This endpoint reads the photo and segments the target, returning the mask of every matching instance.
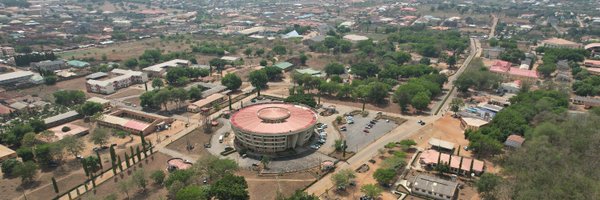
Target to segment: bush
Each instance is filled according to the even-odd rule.
[[[165,174],[162,170],[157,170],[151,173],[150,177],[154,182],[155,184],[162,185],[162,184],[164,181],[166,175]]]
[[[71,128],[67,126],[63,126],[65,127],[62,127],[61,131],[64,132],[68,132],[72,129]]]
[[[19,165],[20,163],[18,160],[14,159],[10,159],[3,161],[1,166],[1,170],[4,175],[8,176],[12,176],[15,166]]]
[[[396,147],[396,143],[392,142],[391,142],[387,144],[383,147],[390,149]]]

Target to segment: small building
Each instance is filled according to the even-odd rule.
[[[453,152],[455,144],[454,143],[439,139],[435,138],[431,138],[428,142],[429,145],[431,145],[432,149],[436,149],[442,151]]]
[[[30,64],[31,68],[39,72],[40,71],[44,70],[45,71],[54,71],[62,69],[68,68],[64,60],[53,60],[55,61],[48,60],[44,60],[46,61],[42,61],[33,63]]]
[[[103,98],[97,97],[92,97],[90,98],[85,101],[91,102],[98,103],[102,105],[105,109],[111,107],[111,101]]]
[[[322,76],[322,71],[316,70],[309,68],[305,68],[307,69],[296,69],[296,73],[297,72],[301,74],[307,74],[313,76],[319,77]]]
[[[290,71],[288,70],[292,69],[293,65],[292,63],[286,62],[282,62],[278,63],[274,65],[273,66],[277,67],[284,71]]]
[[[411,193],[430,198],[438,200],[450,200],[455,199],[457,192],[458,187],[458,183],[434,177],[427,175],[420,174],[416,176],[411,186]]]
[[[574,42],[567,40],[559,38],[549,38],[551,39],[544,40],[540,42],[540,46],[554,48],[563,48],[578,49],[583,48],[583,45],[579,43]]]
[[[519,92],[521,88],[521,81],[519,80],[515,80],[515,81],[503,83],[501,83],[501,86],[500,86],[503,91],[504,92],[511,93],[515,94]]]
[[[50,117],[46,118],[43,120],[46,127],[51,127],[58,126],[58,125],[70,122],[80,118],[80,114],[76,111],[71,111],[64,113],[60,114]]]
[[[219,59],[221,59],[231,63],[235,62],[241,59],[239,57],[229,56],[224,56]]]
[[[350,35],[345,35],[343,38],[343,39],[348,40],[352,42],[357,42],[364,41],[369,39],[368,37],[354,34],[348,34]]]
[[[224,97],[227,97],[226,96],[220,93],[215,93],[203,99],[197,101],[190,104],[187,109],[189,112],[193,112],[195,113],[199,112],[204,108],[210,108],[213,104],[214,103],[220,103],[227,99]]]
[[[80,68],[85,68],[90,66],[90,63],[82,61],[76,60],[71,60],[67,62],[67,65],[71,67]]]
[[[484,49],[483,54],[485,58],[492,59],[498,59],[501,53],[505,51],[505,49],[500,47],[491,47],[493,48],[488,48]]]
[[[4,105],[0,104],[0,116],[4,116],[9,115],[15,110],[11,108]]]
[[[584,66],[589,67],[596,68],[600,68],[600,60],[585,60],[584,62]]]
[[[573,104],[584,105],[584,106],[589,108],[591,107],[595,107],[600,106],[600,99],[588,97],[576,96],[575,97],[571,99],[571,100]]]
[[[505,146],[507,147],[516,149],[521,147],[525,140],[522,136],[513,134],[508,137],[504,143]]]
[[[486,125],[490,122],[484,120],[475,118],[467,117],[461,117],[461,128],[465,130],[467,129],[474,130],[472,131],[477,130],[481,127]]]
[[[105,114],[98,120],[98,124],[105,126],[119,129],[138,135],[142,134],[147,135],[155,131],[163,129],[166,125],[172,123],[173,119],[159,115],[144,112],[130,109],[122,108],[110,114]]]
[[[162,77],[165,75],[168,68],[179,67],[186,66],[186,67],[191,65],[191,62],[188,60],[179,59],[175,59],[169,61],[153,65],[142,69],[142,71],[147,73],[149,76],[154,77]]]
[[[448,165],[451,173],[464,176],[470,176],[472,173],[476,175],[481,175],[485,170],[485,162],[480,160],[475,159],[461,156],[457,156],[446,153],[444,153],[431,149],[422,152],[419,159],[419,162],[424,165],[431,168],[435,168],[439,164]]]
[[[25,83],[29,81],[32,77],[34,74],[33,72],[29,71],[15,71],[17,72],[12,72],[8,73],[0,74],[0,85],[4,85],[21,83]]]
[[[5,146],[0,144],[0,162],[13,158],[17,158],[17,155],[15,151]]]
[[[131,85],[144,83],[148,81],[148,77],[146,73],[138,71],[119,69],[113,69],[110,73],[117,75],[117,76],[104,80],[95,80],[91,79],[86,81],[86,87],[88,92],[98,93],[103,94],[111,94],[122,88],[128,87]]]

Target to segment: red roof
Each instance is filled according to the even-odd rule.
[[[9,114],[14,110],[8,107],[3,105],[0,105],[0,114],[3,115],[7,115]]]
[[[420,158],[420,162],[424,164],[437,164],[439,159],[440,163],[446,163],[450,162],[450,167],[463,170],[464,171],[470,171],[471,167],[471,163],[473,162],[473,168],[472,166],[473,171],[479,173],[484,171],[484,167],[485,163],[483,161],[475,159],[474,162],[472,158],[463,157],[462,165],[460,164],[461,156],[456,156],[452,155],[452,160],[450,160],[450,155],[445,153],[441,153],[437,151],[429,149],[423,152]]]
[[[140,131],[144,131],[144,129],[148,127],[148,124],[146,123],[141,122],[133,120],[130,120],[123,125],[123,126],[129,128]]]
[[[538,74],[537,71],[524,69],[516,68],[510,68],[510,70],[508,73],[511,75],[526,77],[533,78],[538,78]]]
[[[317,113],[311,109],[307,107],[292,104],[280,103],[266,103],[264,104],[257,104],[246,107],[234,113],[231,118],[231,122],[234,127],[241,130],[253,133],[262,134],[284,134],[292,132],[293,133],[312,127],[316,124],[317,117]]]
[[[494,72],[503,73],[507,72],[510,68],[511,67],[511,63],[510,62],[498,60],[490,67],[490,71]]]

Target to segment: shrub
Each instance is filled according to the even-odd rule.
[[[14,167],[20,164],[20,163],[18,160],[14,159],[9,159],[2,162],[1,169],[2,173],[8,176],[12,176],[13,175]]]
[[[71,130],[71,128],[67,126],[63,126],[65,127],[62,127],[61,131],[63,132],[67,132]]]

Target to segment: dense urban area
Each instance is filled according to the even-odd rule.
[[[600,198],[600,12],[600,1],[596,0],[303,0],[0,0],[0,199],[70,199],[279,200],[399,200],[554,199],[587,200]]]

